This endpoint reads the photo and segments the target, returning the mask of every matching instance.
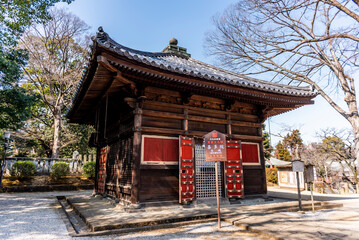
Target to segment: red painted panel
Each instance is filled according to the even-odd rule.
[[[228,198],[239,198],[243,197],[243,193],[242,188],[243,188],[242,173],[243,175],[242,166],[242,161],[240,153],[241,149],[241,145],[240,141],[233,141],[229,140],[228,142],[227,140],[227,162],[225,162],[225,170],[226,178],[225,176],[226,186],[226,194]]]
[[[144,140],[144,156],[143,160],[147,162],[157,162],[162,161],[163,157],[163,146],[162,139],[158,138],[153,138],[145,137]]]
[[[179,158],[179,141],[176,139],[163,139],[163,161],[178,162]]]
[[[144,137],[144,153],[143,161],[148,162],[178,162],[179,151],[178,146],[179,146],[178,141],[177,139],[166,139],[158,138]]]
[[[243,163],[259,163],[258,146],[258,144],[244,144],[246,143],[242,144],[242,155]]]
[[[180,193],[179,199],[180,203],[186,203],[194,200],[195,194],[195,187],[194,169],[193,146],[193,138],[184,137],[180,136],[180,155],[179,170],[180,168],[179,177],[180,181],[181,181],[179,185],[180,189],[179,193]]]

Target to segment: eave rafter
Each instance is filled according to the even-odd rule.
[[[171,87],[184,90],[193,90],[212,95],[215,93],[219,96],[227,98],[233,98],[244,101],[263,105],[291,107],[298,104],[302,105],[313,104],[311,97],[306,98],[300,97],[290,97],[271,94],[265,94],[244,89],[236,88],[222,84],[217,84],[206,82],[202,80],[190,79],[187,77],[165,74],[139,66],[135,66],[130,63],[126,63],[120,60],[110,59],[112,60],[107,59],[107,63],[121,72],[121,76],[128,80],[130,79],[134,82],[145,82],[157,85],[166,86],[172,85]]]

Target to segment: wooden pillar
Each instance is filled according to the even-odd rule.
[[[185,135],[189,134],[188,133],[188,110],[189,109],[185,108],[183,110],[184,117],[183,124],[183,130],[185,131]]]
[[[131,204],[138,204],[139,202],[140,179],[140,175],[141,153],[141,145],[142,137],[141,132],[142,118],[142,114],[141,103],[137,101],[136,106],[134,112],[134,130],[132,156],[132,179],[131,200]]]
[[[227,127],[226,125],[227,129],[228,138],[231,139],[232,139],[232,132],[231,123],[232,123],[231,119],[231,115],[229,114],[228,113],[226,117],[228,121]]]
[[[99,169],[100,153],[100,147],[97,146],[96,149],[96,159],[95,174],[95,180],[94,189],[96,193],[98,189],[98,181]]]

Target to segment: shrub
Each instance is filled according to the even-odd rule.
[[[30,161],[16,161],[11,167],[10,172],[11,176],[22,178],[24,178],[29,177],[34,175],[36,170],[36,167],[34,163]]]
[[[95,174],[96,162],[88,162],[84,164],[83,169],[83,176],[87,177],[88,178],[95,178]]]
[[[278,178],[277,169],[275,168],[266,168],[266,176],[267,182],[270,182],[276,184],[278,183]]]
[[[54,163],[51,167],[51,171],[50,175],[57,178],[60,178],[67,175],[70,171],[69,164],[64,162],[56,162],[58,163]]]

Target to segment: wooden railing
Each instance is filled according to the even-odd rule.
[[[4,173],[9,176],[11,167],[16,161],[30,161],[34,163],[36,168],[36,174],[39,175],[46,175],[50,174],[51,168],[52,165],[57,162],[65,162],[69,164],[71,174],[78,174],[82,173],[83,167],[84,164],[88,162],[94,161],[96,160],[95,155],[80,155],[79,157],[75,159],[69,158],[60,158],[56,159],[50,158],[28,157],[14,157],[6,158],[5,170]]]

